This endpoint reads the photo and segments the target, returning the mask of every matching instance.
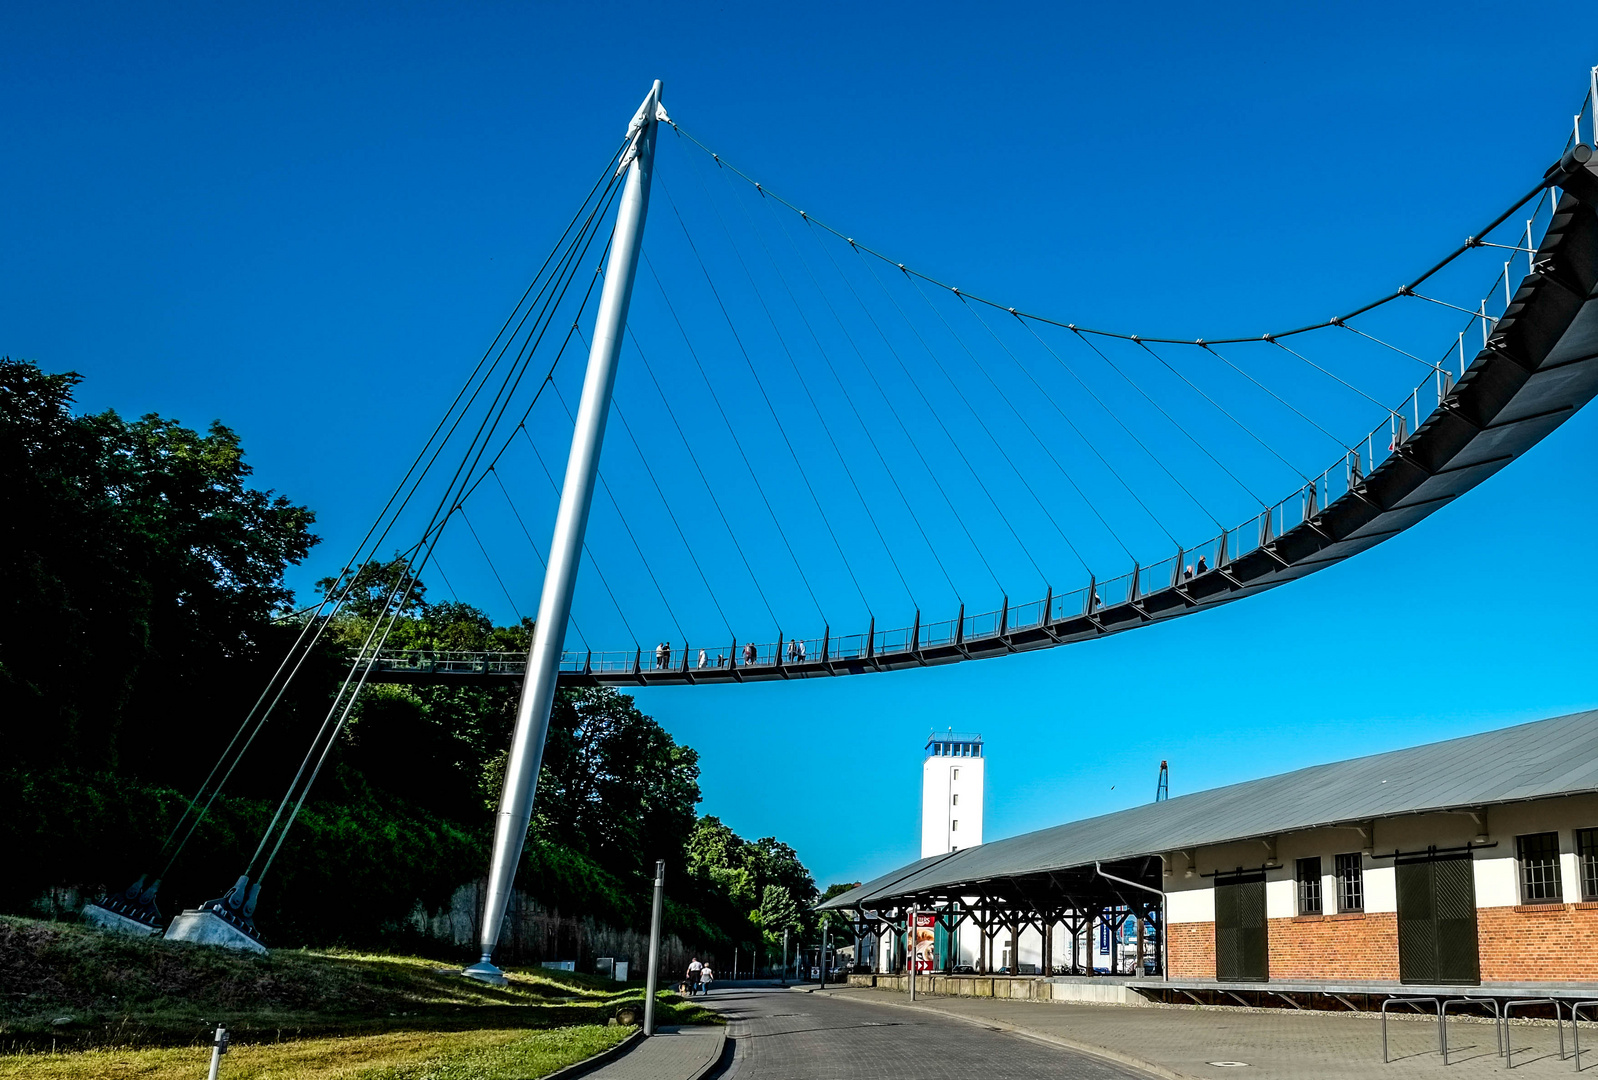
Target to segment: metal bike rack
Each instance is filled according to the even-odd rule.
[[[1384,1063],[1389,1063],[1387,1019],[1389,1007],[1395,1004],[1407,1004],[1413,1006],[1417,1006],[1422,1003],[1428,1003],[1437,1007],[1439,1019],[1441,1022],[1442,999],[1435,997],[1396,998],[1391,997],[1382,1002],[1381,1011],[1383,1057]],[[1441,1023],[1439,1033],[1439,1049],[1443,1050]]]
[[[1442,1057],[1444,1066],[1449,1064],[1449,1051],[1446,1022],[1449,1006],[1470,1004],[1487,1006],[1491,1009],[1494,1021],[1495,1045],[1495,1055],[1503,1055],[1507,1033],[1504,1027],[1505,1018],[1498,1001],[1493,998],[1472,997],[1449,998],[1441,1002],[1439,1009],[1440,1039]]]
[[[1571,1020],[1573,1035],[1575,1064],[1577,1073],[1581,1072],[1579,1036],[1579,1012],[1585,1008],[1598,1007],[1598,1000],[1590,1000],[1576,1002],[1570,1005]]]
[[[1503,1037],[1502,1054],[1504,1058],[1506,1069],[1512,1069],[1512,1044],[1508,1027],[1511,1010],[1515,1007],[1543,1004],[1550,1004],[1554,1007],[1559,1046],[1559,1060],[1566,1060],[1561,1011],[1561,1001],[1551,998],[1519,999],[1509,1001],[1504,1004],[1502,1014]]]

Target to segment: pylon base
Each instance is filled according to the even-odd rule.
[[[264,954],[268,951],[261,941],[208,909],[188,909],[173,918],[165,934],[167,940],[181,941]]]

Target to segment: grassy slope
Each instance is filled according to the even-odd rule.
[[[235,1045],[332,1036],[399,1036],[406,1032],[500,1032],[513,1039],[517,1030],[605,1024],[623,1005],[641,1003],[642,989],[592,977],[540,970],[507,972],[511,985],[499,989],[467,980],[435,961],[409,957],[317,951],[283,951],[260,957],[157,939],[132,939],[64,924],[0,917],[0,1053],[29,1049],[110,1047],[207,1046],[216,1023],[228,1025]],[[667,993],[656,1008],[660,1023],[706,1022],[710,1014]]]
[[[634,1029],[618,1027],[580,1026],[538,1031],[495,1030],[443,1033],[406,1032],[337,1038],[315,1038],[235,1047],[223,1059],[222,1075],[229,1080],[534,1080],[616,1044]],[[204,1075],[211,1050],[203,1045],[178,1048],[98,1049],[66,1053],[36,1052],[0,1056],[0,1080],[191,1080]]]

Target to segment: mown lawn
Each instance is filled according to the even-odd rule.
[[[262,957],[156,939],[120,937],[66,924],[0,916],[0,1079],[203,1077],[216,1024],[227,1025],[232,1042],[222,1070],[224,1078],[359,1078],[363,1080],[530,1080],[612,1045],[632,1029],[608,1024],[626,1008],[642,1013],[643,985],[540,969],[507,971],[509,986],[494,987],[468,980],[438,959],[330,950],[282,950]],[[657,996],[657,1023],[673,1024],[718,1023],[716,1015],[669,992]]]
[[[588,1025],[541,1031],[497,1029],[448,1033],[412,1031],[339,1038],[312,1038],[234,1047],[223,1057],[220,1075],[229,1080],[535,1080],[613,1046],[633,1031],[630,1027]],[[102,1049],[65,1053],[34,1052],[0,1056],[0,1080],[192,1080],[205,1075],[210,1053],[208,1046],[135,1049]]]

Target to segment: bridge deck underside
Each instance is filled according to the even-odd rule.
[[[1351,557],[1412,526],[1496,473],[1551,433],[1598,393],[1598,214],[1567,192],[1562,198],[1535,260],[1536,270],[1525,278],[1483,350],[1426,420],[1369,475],[1314,516],[1264,544],[1197,576],[1064,618],[1047,618],[1032,626],[970,636],[935,645],[878,651],[874,633],[860,654],[841,659],[826,655],[784,664],[780,655],[763,664],[692,667],[685,660],[659,668],[644,653],[621,670],[594,670],[589,664],[560,672],[561,685],[682,685],[798,679],[898,670],[1000,656],[1102,637],[1188,614],[1273,588]],[[443,664],[412,654],[380,658],[370,677],[373,682],[520,682],[524,658],[498,653]]]

